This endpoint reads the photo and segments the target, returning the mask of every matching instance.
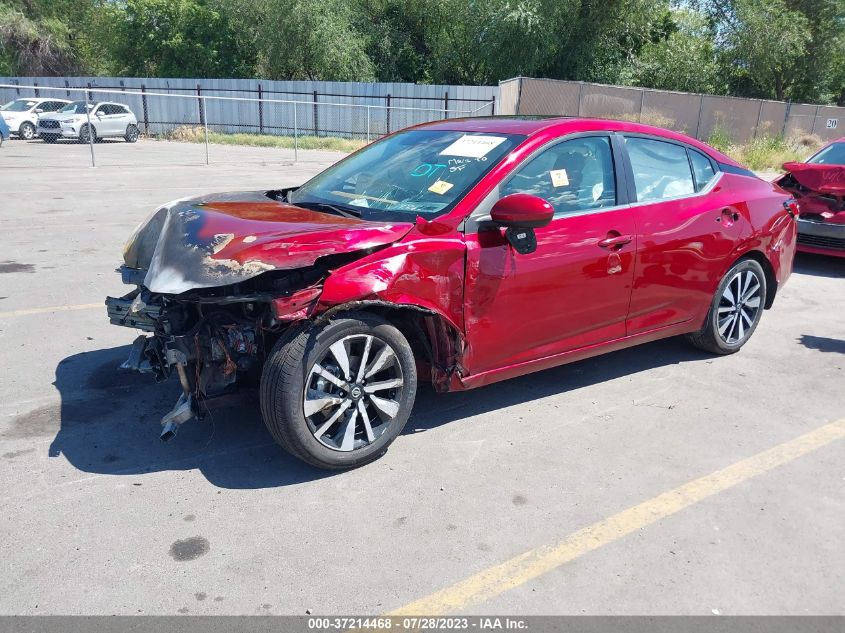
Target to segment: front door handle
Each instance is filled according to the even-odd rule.
[[[598,242],[599,247],[612,249],[616,250],[629,243],[634,239],[631,235],[612,235]]]

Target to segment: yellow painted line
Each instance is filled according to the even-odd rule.
[[[483,602],[528,582],[592,551],[609,544],[695,504],[759,475],[765,473],[835,441],[845,437],[845,419],[840,419],[798,437],[712,473],[684,484],[573,533],[558,543],[533,549],[504,562],[481,571],[453,585],[403,606],[387,615],[441,615]]]
[[[70,305],[33,308],[8,311],[4,312],[0,312],[0,318],[59,312],[80,310],[97,309],[105,309],[104,301],[99,303]]]

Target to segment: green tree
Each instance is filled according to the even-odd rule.
[[[714,43],[715,38],[711,24],[704,15],[696,11],[685,8],[672,11],[669,26],[656,41],[648,41],[622,73],[623,83],[660,89],[704,93],[724,93],[727,87],[721,77],[722,73]]]
[[[215,77],[247,76],[252,73],[256,54],[251,42],[233,22],[232,14],[227,10],[225,2],[213,0],[126,0],[110,7],[118,12],[118,35],[113,41],[114,62],[119,73],[132,76]]]
[[[260,27],[256,33],[260,52],[256,69],[257,75],[273,79],[329,80],[346,81],[372,81],[375,77],[375,65],[367,54],[365,37],[355,26],[354,5],[344,0],[259,0],[244,4],[243,10],[250,13]]]

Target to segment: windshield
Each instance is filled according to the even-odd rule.
[[[86,102],[82,101],[76,101],[68,104],[61,108],[58,112],[60,113],[64,113],[85,114],[85,108]],[[93,108],[95,104],[88,104],[88,108]]]
[[[495,165],[525,137],[516,135],[434,130],[411,130],[388,137],[369,146],[325,171],[288,195],[288,201],[294,204],[330,204],[366,218],[407,220],[419,215],[430,219],[446,212]]]
[[[0,110],[11,112],[24,112],[29,110],[34,107],[37,103],[36,101],[24,99],[18,99],[7,103],[0,108]]]
[[[834,143],[823,149],[807,161],[809,163],[823,164],[840,165],[845,165],[845,142],[840,142],[838,143]]]

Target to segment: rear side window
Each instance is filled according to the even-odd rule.
[[[690,149],[688,151],[693,170],[696,188],[696,191],[700,191],[710,183],[715,176],[715,171],[710,160],[698,151]]]
[[[694,193],[695,186],[686,150],[683,146],[672,143],[642,138],[626,138],[625,142],[632,167],[637,194],[637,201],[642,202],[669,199]]]

